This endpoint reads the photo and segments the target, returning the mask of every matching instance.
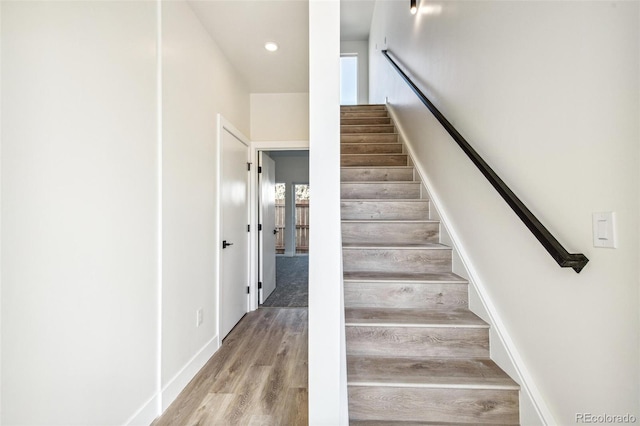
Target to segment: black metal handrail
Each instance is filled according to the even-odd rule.
[[[389,54],[388,50],[381,50],[384,55],[399,74],[450,135],[507,203],[548,252],[561,267],[571,267],[578,273],[582,270],[589,260],[586,256],[580,253],[569,253],[535,216],[472,147],[465,139],[402,70]]]

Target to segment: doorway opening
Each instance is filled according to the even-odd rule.
[[[340,58],[340,101],[341,105],[356,105],[358,97],[358,58],[357,54],[343,54]]]
[[[259,295],[259,305],[265,307],[308,307],[308,261],[310,228],[309,224],[310,192],[308,181],[308,150],[294,150],[278,151],[272,150],[258,152],[260,172],[258,176],[258,213],[258,241],[259,253],[258,257]]]

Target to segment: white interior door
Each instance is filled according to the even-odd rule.
[[[260,280],[262,283],[262,289],[260,297],[260,303],[263,303],[266,298],[276,289],[276,229],[275,206],[275,161],[264,152],[260,152],[260,165],[262,169],[260,176],[260,222],[262,225],[262,230],[260,234],[260,251],[261,255],[260,268]]]
[[[221,161],[221,239],[220,243],[222,247],[220,265],[220,339],[223,339],[247,311],[248,305],[248,293],[247,295],[249,264],[248,235],[247,229],[248,219],[248,173],[247,168],[248,146],[223,127],[221,141],[222,156]]]

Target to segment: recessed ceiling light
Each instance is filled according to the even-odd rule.
[[[266,42],[264,46],[266,50],[270,51],[271,52],[275,52],[277,49],[278,51],[278,45],[274,42]]]

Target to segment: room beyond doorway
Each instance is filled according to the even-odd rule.
[[[285,236],[291,234],[286,232],[290,225],[294,233],[294,243],[289,238],[289,242],[292,246],[292,250],[287,251],[288,254],[303,254],[308,253],[309,245],[309,207],[310,195],[309,184],[305,183],[304,184],[294,183],[289,186],[283,182],[276,182],[275,189],[275,219],[276,241],[276,254],[285,254],[287,239]],[[291,197],[286,197],[287,191],[292,191]],[[293,204],[289,207],[287,200]],[[286,220],[291,217],[294,220]]]
[[[259,152],[259,157],[265,161],[266,169],[262,167],[259,176],[261,192],[259,196],[259,211],[264,219],[259,219],[259,273],[259,305],[273,307],[308,307],[308,278],[309,226],[309,218],[311,191],[308,180],[309,164],[308,150],[271,150]],[[268,202],[273,199],[273,220],[268,212]],[[272,167],[274,177],[266,176],[265,171],[270,172]],[[273,190],[270,189],[269,179],[273,179]],[[272,190],[273,196],[269,195]]]

